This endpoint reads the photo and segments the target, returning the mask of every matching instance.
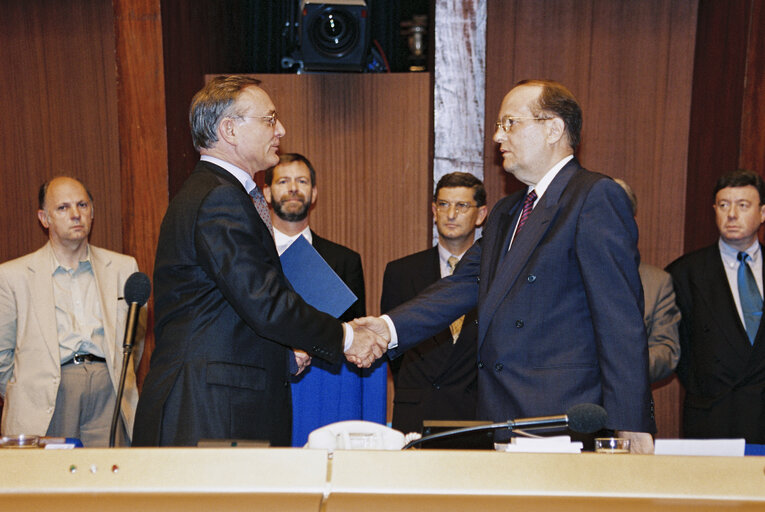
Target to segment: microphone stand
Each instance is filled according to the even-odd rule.
[[[132,302],[130,306],[127,319],[125,336],[123,346],[123,357],[116,401],[113,413],[110,430],[109,447],[114,447],[117,427],[121,409],[121,403],[124,391],[126,377],[128,366],[133,348],[136,327],[141,307],[137,302]]]

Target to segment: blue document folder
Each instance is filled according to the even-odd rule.
[[[304,237],[300,235],[280,257],[284,274],[296,292],[309,304],[319,310],[337,318],[345,312],[357,299],[355,295]]]

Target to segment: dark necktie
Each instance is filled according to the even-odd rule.
[[[249,192],[253,203],[259,215],[269,230],[273,238],[273,228],[267,203],[260,189],[256,186]]]
[[[460,333],[464,321],[465,315],[463,315],[452,323],[450,326],[450,330],[453,338],[453,343],[456,343]],[[448,259],[447,263],[449,275],[452,275],[456,266],[459,261],[457,257],[451,255]]]
[[[532,190],[526,197],[523,204],[522,209],[516,230],[515,237],[521,230],[532,210],[537,197],[536,191]]]
[[[754,276],[750,267],[746,262],[749,257],[746,252],[739,252],[737,257],[739,261],[739,265],[737,278],[739,294],[746,330],[750,343],[753,344],[757,333],[762,315],[763,300],[761,296]]]

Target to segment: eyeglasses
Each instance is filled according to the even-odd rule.
[[[436,203],[436,210],[440,212],[447,212],[453,205],[457,214],[466,214],[471,208],[475,208],[478,206],[465,202],[461,202],[453,203],[443,200],[437,200]]]
[[[543,121],[551,119],[550,117],[539,117],[517,116],[503,116],[500,121],[495,122],[496,129],[502,128],[505,133],[509,132],[517,122],[524,120],[528,120]]]
[[[268,126],[273,127],[275,126],[278,120],[278,116],[276,112],[274,112],[267,116],[239,116],[239,118],[244,119],[249,119],[247,118],[256,119],[260,119],[265,121]]]

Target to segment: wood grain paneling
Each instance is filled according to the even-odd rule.
[[[67,174],[81,179],[93,194],[95,201],[95,220],[91,240],[93,244],[118,251],[122,251],[119,159],[112,3],[81,0],[57,1],[4,2],[0,19],[0,149],[0,194],[4,207],[0,209],[0,223],[3,227],[3,242],[0,246],[0,262],[23,255],[39,248],[48,240],[36,218],[38,188],[42,182],[56,175]]]
[[[122,193],[121,198],[123,251],[137,258],[140,270],[151,277],[153,272],[154,259],[160,224],[168,203],[167,145],[165,115],[165,97],[160,9],[159,0],[113,0],[114,9],[118,83],[118,116]],[[144,357],[137,375],[139,389],[147,372],[149,357],[154,346],[153,325],[153,302],[150,299]]]
[[[746,75],[743,100],[741,138],[740,167],[765,175],[765,2],[758,0],[751,0],[751,8],[749,18]]]
[[[739,168],[742,111],[746,66],[747,44],[750,26],[749,21],[750,0],[733,0],[726,2],[703,0],[699,2],[697,38],[693,79],[692,102],[689,136],[688,173],[686,193],[684,253],[713,244],[718,237],[718,231],[714,221],[712,192],[719,176]]]
[[[431,192],[430,136],[431,110],[430,74],[425,73],[377,74],[256,75],[271,96],[286,130],[281,146],[282,152],[298,152],[310,159],[317,172],[318,199],[311,215],[311,227],[326,238],[349,247],[361,254],[365,277],[367,314],[378,314],[383,272],[387,262],[430,246],[430,225],[429,216]]]
[[[584,166],[630,183],[639,198],[640,251],[644,261],[663,267],[683,252],[684,204],[682,192],[685,186],[696,13],[696,0],[617,2],[605,0],[577,0],[559,1],[516,0],[488,3],[486,133],[491,133],[501,100],[514,83],[524,78],[552,78],[568,86],[581,102],[584,118],[583,141],[577,155]],[[676,437],[679,425],[678,385],[670,383],[655,391],[657,421],[661,437]],[[514,178],[505,176],[498,159],[496,145],[487,137],[484,177],[491,204],[506,193],[523,188]]]

